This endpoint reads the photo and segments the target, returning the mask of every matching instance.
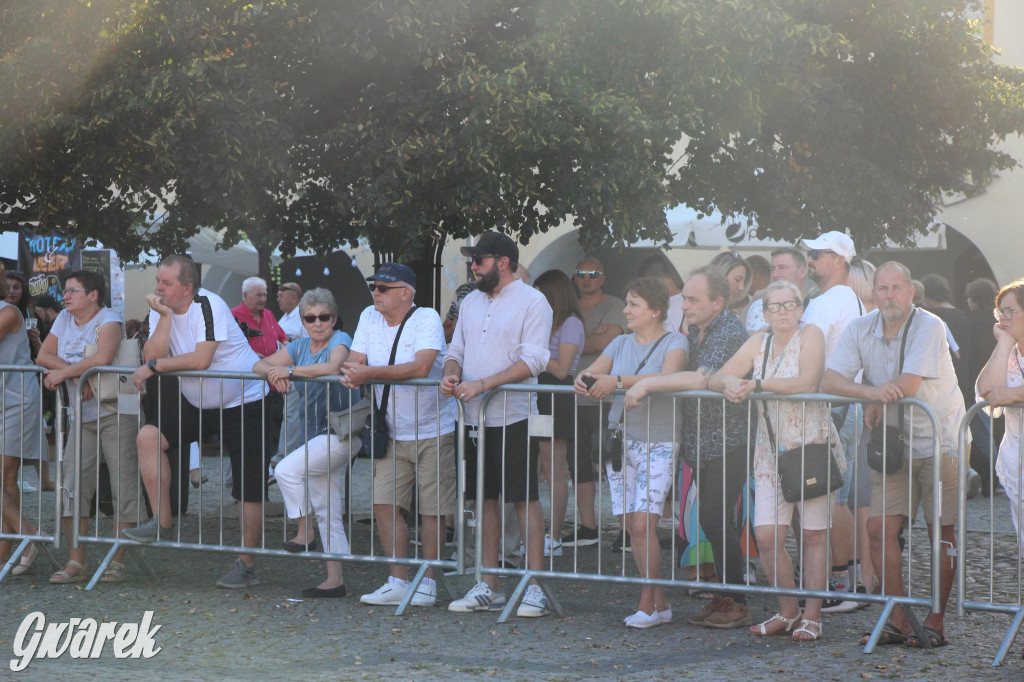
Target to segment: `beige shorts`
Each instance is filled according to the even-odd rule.
[[[76,490],[75,440],[73,430],[69,433],[63,462],[61,488],[73,492],[82,505],[82,516],[88,518],[88,506],[97,488],[98,456],[101,451],[108,468],[113,498],[117,503],[117,522],[138,523],[139,472],[136,440],[138,433],[137,417],[130,415],[112,414],[82,425],[82,475]],[[73,516],[74,509],[70,494],[63,509],[64,516]],[[97,425],[99,436],[97,443]]]
[[[908,518],[908,523],[915,518],[919,507],[923,505],[925,521],[929,524],[933,523],[934,489],[934,458],[913,459],[908,466],[906,461],[903,467],[893,475],[885,476],[876,470],[871,470],[872,491],[871,496],[871,517],[902,515]],[[941,505],[940,525],[954,525],[957,518],[959,477],[955,460],[947,451],[940,455]],[[883,479],[885,484],[885,499],[883,499]]]
[[[421,514],[431,516],[454,514],[456,510],[456,487],[457,477],[455,432],[438,437],[415,441],[389,441],[388,453],[384,458],[374,461],[373,479],[374,483],[374,504],[396,505],[409,510],[414,485],[418,483],[418,509]]]
[[[754,527],[778,525],[787,527],[791,525],[794,508],[799,509],[801,520],[801,527],[807,530],[824,530],[829,528],[829,509],[836,499],[837,491],[801,502],[786,502],[781,487],[765,486],[758,485],[755,489],[754,506]]]

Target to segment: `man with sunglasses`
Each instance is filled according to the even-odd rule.
[[[464,402],[470,441],[483,437],[485,445],[482,545],[484,566],[497,568],[502,537],[499,498],[515,506],[522,536],[526,542],[526,563],[530,570],[542,570],[545,527],[539,499],[537,471],[529,456],[528,416],[537,412],[535,394],[514,392],[490,401],[486,409],[484,428],[478,422],[483,394],[509,383],[536,383],[536,378],[546,367],[550,357],[549,344],[553,313],[544,295],[517,279],[519,249],[512,239],[495,231],[482,234],[475,246],[461,248],[462,254],[473,259],[472,268],[478,279],[477,289],[464,298],[443,369],[442,393]],[[449,604],[449,611],[460,612],[503,609],[506,600],[497,575],[487,575],[462,598]],[[522,617],[537,617],[549,614],[549,602],[539,585],[530,584],[516,614]],[[467,496],[476,497],[477,458],[470,454],[466,461]]]
[[[406,557],[407,525],[402,510],[410,510],[414,484],[418,486],[418,510],[422,520],[422,557],[429,560],[437,559],[443,543],[443,516],[456,513],[456,454],[454,406],[451,399],[438,397],[435,387],[390,386],[385,419],[390,438],[386,456],[373,462],[373,505],[381,544],[387,556]],[[404,264],[384,263],[369,278],[373,304],[362,311],[347,361],[342,365],[342,383],[353,390],[368,381],[374,381],[374,405],[381,406],[385,382],[418,378],[441,379],[442,358],[446,348],[441,320],[435,309],[414,307],[416,274]],[[406,595],[409,585],[408,566],[392,563],[388,580],[377,591],[361,596],[361,603],[375,605],[399,604]],[[434,606],[437,586],[429,570],[410,602],[414,606]],[[400,330],[393,362],[388,362]]]
[[[857,255],[854,243],[848,235],[837,231],[829,231],[812,240],[805,239],[800,242],[807,250],[807,274],[819,287],[820,293],[808,302],[802,317],[804,323],[817,325],[825,335],[825,359],[828,364],[833,357],[840,340],[849,324],[864,313],[860,299],[849,285],[850,261]],[[855,589],[857,575],[850,576],[850,568],[855,567],[854,540],[856,525],[848,503],[855,472],[864,470],[854,466],[862,425],[859,405],[833,407],[833,413],[841,422],[840,435],[847,462],[846,478],[833,509],[830,537],[832,572],[830,588],[840,592]],[[826,600],[822,611],[828,613],[853,611],[861,607],[863,603],[838,598]],[[858,499],[856,505],[863,506],[866,501]]]
[[[606,425],[611,403],[607,402],[602,406],[599,402],[589,398],[577,398],[578,411],[576,441],[579,445],[576,456],[568,455],[568,464],[579,513],[579,525],[565,533],[560,540],[564,547],[580,547],[598,544],[599,538],[595,510],[596,486],[593,458],[597,453],[598,434],[602,424]],[[611,341],[626,331],[627,324],[624,312],[626,302],[603,291],[605,280],[605,270],[602,262],[593,257],[586,257],[578,263],[572,278],[580,293],[579,305],[585,330],[584,348],[578,364],[579,368],[590,367]],[[613,552],[621,551],[624,543],[621,534],[611,545]],[[624,547],[629,551],[628,538]]]

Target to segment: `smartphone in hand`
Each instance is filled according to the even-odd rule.
[[[597,380],[597,378],[589,375],[581,377],[581,382],[585,385],[588,391],[593,387]]]

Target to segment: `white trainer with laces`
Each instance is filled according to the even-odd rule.
[[[465,613],[477,611],[488,611],[501,610],[504,606],[506,599],[504,592],[493,591],[485,582],[480,582],[468,591],[463,598],[451,602],[448,607],[448,611]]]
[[[408,584],[398,581],[392,577],[389,577],[388,581],[375,591],[369,594],[365,594],[360,597],[360,602],[365,604],[374,605],[396,605],[400,603],[407,593]]]
[[[518,609],[516,615],[519,617],[541,617],[550,614],[549,602],[542,589],[537,585],[530,585],[527,589]]]

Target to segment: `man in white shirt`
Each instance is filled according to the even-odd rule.
[[[407,525],[402,512],[410,509],[414,483],[418,486],[418,511],[421,516],[423,559],[438,560],[442,539],[443,516],[456,513],[457,500],[456,449],[453,399],[440,397],[434,387],[390,386],[385,418],[390,438],[386,456],[373,462],[373,504],[381,546],[390,557],[406,557]],[[342,366],[342,383],[353,390],[369,380],[374,382],[374,404],[380,407],[386,382],[420,378],[440,380],[442,373],[441,357],[446,349],[442,322],[435,309],[414,307],[416,276],[408,266],[385,262],[369,280],[374,303],[361,313],[348,359]],[[375,592],[361,596],[361,603],[377,605],[400,604],[409,588],[407,565],[391,564],[389,580]],[[434,606],[436,598],[436,583],[430,570],[411,600],[413,606]],[[394,361],[389,363],[393,347],[395,351]]]
[[[260,547],[266,475],[262,449],[263,435],[263,383],[257,381],[181,378],[180,387],[181,401],[164,401],[157,419],[140,430],[137,439],[140,472],[155,514],[151,520],[140,526],[122,531],[124,535],[141,543],[159,539],[178,541],[170,508],[170,469],[167,451],[216,433],[229,454],[233,472],[232,497],[239,501],[243,547]],[[217,295],[199,287],[199,273],[189,257],[175,255],[165,258],[158,268],[156,293],[148,295],[150,335],[142,351],[147,362],[134,372],[133,380],[140,390],[147,379],[164,371],[207,370],[226,372],[250,372],[258,360],[226,303]],[[240,554],[230,571],[216,583],[220,587],[235,589],[259,584],[252,555]]]
[[[289,453],[295,450],[304,442],[303,415],[303,402],[296,397],[298,392],[294,385],[285,396],[284,419],[280,429],[277,451],[271,461],[271,469]],[[279,284],[277,292],[277,301],[282,313],[278,323],[289,341],[308,336],[300,316],[299,303],[303,293],[301,288],[295,281]]]
[[[278,285],[277,296],[278,307],[282,310],[282,315],[279,321],[279,325],[286,335],[289,342],[308,335],[302,323],[299,311],[299,302],[303,293],[301,288],[296,282],[288,282]]]
[[[805,291],[805,284],[807,272],[807,262],[803,253],[796,248],[787,246],[775,249],[771,253],[771,257],[769,274],[771,282],[778,281],[788,281],[799,287],[801,291]],[[763,314],[763,300],[759,297],[754,297],[748,309],[745,324],[747,330],[751,335],[768,327]]]
[[[537,410],[533,393],[510,393],[489,402],[485,414],[486,422],[482,429],[478,420],[482,394],[509,383],[536,383],[536,377],[544,370],[550,357],[549,344],[553,313],[544,295],[516,278],[519,254],[516,243],[500,232],[483,233],[475,246],[462,248],[463,255],[473,257],[472,268],[478,279],[477,289],[465,297],[443,368],[442,393],[464,402],[466,419],[470,433],[484,439],[484,496],[482,530],[483,566],[497,568],[501,541],[500,497],[515,505],[521,533],[526,542],[526,563],[530,570],[543,570],[544,522],[538,494],[538,475],[529,458],[528,417]],[[449,604],[449,611],[464,612],[502,609],[506,600],[497,575],[487,575],[462,598]],[[535,618],[550,613],[548,600],[539,585],[529,585],[516,615]],[[477,460],[471,452],[466,459],[467,494],[475,497]]]
[[[802,321],[819,327],[825,335],[825,356],[826,364],[830,361],[847,326],[864,312],[860,299],[849,285],[850,262],[856,255],[854,243],[848,235],[835,231],[830,231],[813,240],[802,240],[802,244],[807,250],[808,275],[819,287],[820,293],[807,304]],[[862,426],[858,406],[836,406],[833,412],[843,419],[840,435],[848,466],[844,485],[838,494],[833,510],[830,534],[832,569],[832,579],[838,591],[850,590],[857,577],[849,575],[849,568],[854,558],[854,537],[856,526],[848,504],[849,495],[855,473],[856,445]],[[850,600],[833,599],[825,601],[823,612],[846,612],[859,608],[862,604]],[[866,506],[865,500],[858,500],[857,505]]]

